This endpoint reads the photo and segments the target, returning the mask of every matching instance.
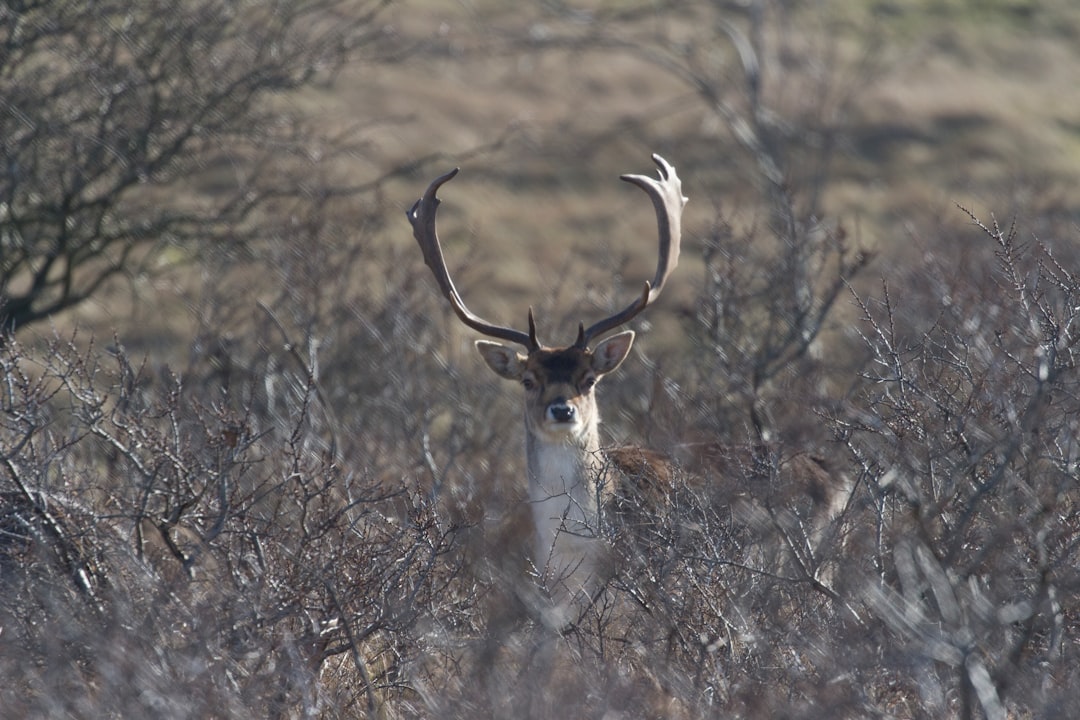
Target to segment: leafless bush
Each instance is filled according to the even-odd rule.
[[[87,300],[112,277],[152,272],[169,246],[172,263],[197,257],[212,248],[234,249],[265,231],[268,206],[279,198],[302,198],[313,183],[309,168],[302,181],[291,171],[297,160],[323,156],[329,137],[317,138],[309,127],[274,104],[274,96],[326,80],[361,49],[371,49],[379,35],[373,19],[380,4],[342,0],[306,0],[289,4],[249,3],[242,7],[217,0],[170,2],[77,4],[47,1],[8,3],[0,10],[0,93],[6,98],[0,128],[0,325],[5,335]]]
[[[459,561],[449,558],[455,532],[416,482],[375,477],[365,465],[333,455],[312,429],[314,389],[282,399],[281,424],[272,417],[236,411],[213,397],[221,388],[185,387],[184,379],[164,371],[156,378],[114,347],[110,358],[57,341],[43,354],[32,354],[13,342],[5,349],[4,464],[4,627],[5,705],[33,714],[118,714],[267,716],[373,714],[388,699],[404,692],[405,678],[429,661],[412,634],[455,615],[471,598],[452,589]],[[317,685],[320,673],[335,681]]]
[[[835,426],[854,459],[868,513],[862,516],[866,546],[856,565],[866,574],[866,608],[886,625],[907,665],[897,675],[930,714],[998,718],[1025,712],[1050,717],[1075,704],[1075,635],[1077,422],[1077,357],[1080,290],[1075,254],[1066,243],[1056,251],[1039,241],[1022,242],[1017,229],[977,223],[982,238],[966,238],[959,259],[928,250],[928,267],[904,280],[902,292],[888,282],[878,297],[858,297],[863,316],[861,335],[870,356],[864,386]]]
[[[293,281],[248,309],[258,333],[208,319],[196,342],[217,352],[196,354],[184,372],[133,360],[116,340],[104,349],[58,341],[38,352],[10,342],[3,352],[1,660],[7,683],[0,704],[24,715],[115,714],[360,717],[572,716],[745,717],[1051,715],[1075,702],[1076,548],[1076,257],[990,226],[962,240],[963,262],[928,249],[925,268],[887,282],[880,297],[855,297],[864,319],[836,348],[863,348],[865,371],[845,397],[834,397],[829,354],[796,353],[763,394],[774,434],[769,442],[700,422],[700,412],[740,397],[727,383],[705,383],[706,372],[750,372],[792,322],[750,322],[791,308],[761,291],[736,293],[773,273],[760,256],[746,256],[750,272],[707,288],[701,319],[720,303],[747,310],[737,323],[693,322],[704,341],[666,388],[698,378],[693,392],[664,393],[698,436],[666,446],[685,466],[671,474],[671,491],[610,515],[611,577],[566,628],[546,628],[530,602],[539,587],[525,560],[519,453],[502,425],[516,421],[512,402],[494,402],[498,388],[472,381],[456,364],[468,356],[443,338],[435,294],[381,251],[322,241],[317,258],[282,249],[274,264]],[[371,263],[383,270],[379,291],[345,279]],[[223,319],[242,287],[213,281]],[[342,268],[342,274],[306,282],[308,261]],[[742,333],[745,352],[720,354]],[[808,430],[807,412],[829,421]]]

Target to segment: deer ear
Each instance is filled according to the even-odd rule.
[[[592,367],[595,372],[600,375],[613,371],[618,367],[628,354],[635,336],[634,331],[626,331],[610,337],[599,343],[593,351]]]
[[[511,348],[498,343],[478,339],[475,343],[477,349],[489,367],[503,378],[516,381],[521,379],[525,364],[526,358]]]

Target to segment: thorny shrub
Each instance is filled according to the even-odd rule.
[[[928,250],[928,268],[918,276],[883,284],[880,296],[856,298],[864,318],[859,327],[868,358],[862,387],[833,421],[839,439],[849,451],[865,508],[859,516],[860,551],[848,566],[864,575],[861,591],[867,612],[888,629],[891,644],[863,669],[864,678],[889,672],[906,691],[908,705],[932,716],[1053,717],[1077,706],[1077,517],[1080,420],[1078,361],[1080,350],[1080,278],[1075,247],[1023,240],[1016,227],[987,226],[972,217],[980,236],[963,239],[959,258]]]
[[[402,476],[392,483],[375,475],[377,463],[353,462],[331,453],[312,427],[314,386],[300,382],[281,410],[282,424],[232,408],[165,370],[156,377],[114,346],[107,354],[56,341],[42,353],[32,353],[13,342],[4,350],[3,367],[4,573],[1,662],[7,679],[0,704],[18,716],[99,715],[178,717],[346,716],[375,710],[406,683],[403,671],[423,659],[410,635],[432,622],[448,621],[471,597],[449,588],[458,570],[446,557],[457,529],[435,510],[428,494]]]
[[[733,232],[714,234],[687,363],[655,372],[650,416],[610,413],[620,432],[644,438],[677,460],[661,497],[616,509],[604,522],[612,559],[609,581],[566,627],[546,628],[529,608],[537,583],[527,560],[527,520],[515,406],[483,372],[462,370],[474,359],[417,275],[371,250],[356,257],[323,236],[318,257],[282,248],[271,262],[283,276],[280,295],[260,298],[249,327],[235,320],[242,283],[207,280],[223,294],[210,298],[189,367],[180,372],[135,360],[117,341],[105,348],[58,341],[36,351],[12,341],[3,351],[0,665],[8,681],[0,692],[4,715],[314,717],[1053,717],[1078,704],[1077,362],[1080,280],[1072,247],[1021,241],[1019,231],[975,224],[975,232],[926,241],[922,266],[884,280],[879,293],[850,291],[858,322],[828,326],[845,267],[838,239],[818,242],[824,268],[833,268],[801,306],[766,288],[785,274],[782,256],[770,265]],[[361,265],[381,267],[381,286],[357,289],[344,276]],[[342,267],[341,279],[308,273],[308,263]],[[656,418],[680,421],[687,438],[659,431]],[[600,403],[618,403],[630,392],[612,383]],[[742,273],[722,273],[724,257],[738,257]]]

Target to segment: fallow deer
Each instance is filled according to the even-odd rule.
[[[524,390],[528,494],[535,526],[535,563],[574,593],[588,587],[589,579],[600,571],[596,564],[601,552],[597,535],[603,507],[613,498],[615,489],[602,476],[609,454],[601,447],[595,389],[598,380],[618,367],[631,348],[635,332],[627,330],[596,342],[602,335],[629,322],[657,299],[676,264],[680,253],[681,214],[687,199],[681,193],[681,182],[673,167],[658,155],[651,156],[659,169],[659,178],[627,174],[620,178],[643,189],[652,200],[658,221],[659,257],[654,280],[645,283],[641,296],[620,311],[589,326],[579,324],[576,340],[568,346],[549,347],[538,341],[532,309],[528,311],[528,332],[494,324],[472,313],[463,302],[449,274],[436,231],[437,191],[457,174],[457,168],[435,179],[407,214],[425,260],[444,295],[462,322],[481,334],[524,347],[524,353],[497,342],[478,340],[475,345],[488,366],[503,378],[520,382]],[[641,462],[642,453],[629,459]],[[625,452],[614,461],[627,459]]]

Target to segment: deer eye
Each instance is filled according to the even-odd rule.
[[[524,377],[522,380],[522,384],[525,390],[530,391],[536,389],[536,383],[534,379],[530,377]]]
[[[583,392],[587,392],[593,388],[596,384],[597,380],[594,376],[586,376],[581,382],[580,387]]]

